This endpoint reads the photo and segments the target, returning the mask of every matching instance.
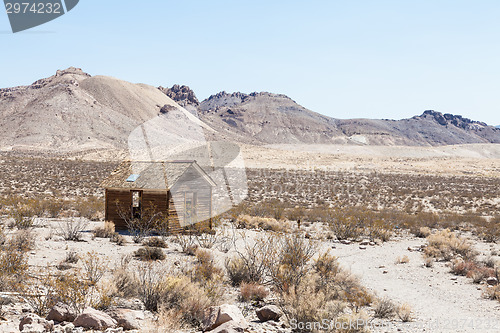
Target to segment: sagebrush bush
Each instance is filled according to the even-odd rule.
[[[375,303],[374,310],[374,317],[377,318],[381,318],[383,319],[390,318],[394,315],[396,308],[395,304],[389,299],[385,297],[385,298],[380,299]]]
[[[25,252],[30,251],[34,249],[36,244],[36,236],[34,232],[29,229],[20,230],[10,237],[6,242],[6,246],[15,249],[19,251]]]
[[[217,266],[214,259],[213,254],[207,250],[201,249],[197,249],[196,256],[197,260],[191,272],[193,281],[199,282],[203,284],[210,281],[214,279],[221,280],[224,275],[222,269]]]
[[[88,225],[88,220],[81,218],[67,218],[64,222],[60,222],[58,227],[60,235],[67,241],[80,241],[82,237],[82,234],[86,229]]]
[[[111,238],[112,236],[115,232],[115,227],[114,223],[109,221],[105,221],[105,223],[103,227],[96,227],[93,231],[93,233],[94,237],[101,238]]]
[[[413,320],[413,315],[412,310],[410,305],[406,304],[403,304],[398,307],[397,308],[396,313],[399,319],[403,322],[409,322]]]
[[[240,286],[243,281],[248,281],[249,277],[248,269],[244,260],[240,258],[234,258],[230,259],[228,258],[225,262],[225,266],[226,270],[229,280],[234,287]]]
[[[117,245],[121,246],[127,243],[127,242],[124,236],[116,232],[114,232],[110,237],[110,241],[117,244]]]
[[[134,252],[134,256],[140,260],[145,261],[149,261],[164,260],[166,257],[162,249],[160,248],[156,248],[145,246],[147,247],[142,247],[137,250]]]
[[[144,246],[160,248],[166,248],[168,247],[166,242],[161,238],[157,237],[153,237],[146,239],[143,243]]]
[[[448,261],[459,255],[466,260],[472,260],[477,254],[468,240],[462,237],[457,236],[455,233],[447,229],[436,232],[428,236],[427,241],[428,244],[424,252],[426,256]]]

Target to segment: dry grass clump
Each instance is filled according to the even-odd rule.
[[[396,307],[394,303],[389,299],[385,297],[386,298],[380,299],[375,303],[374,310],[374,317],[377,318],[387,319],[392,317],[395,313],[396,311]]]
[[[289,222],[282,221],[278,221],[277,219],[270,217],[265,217],[245,215],[240,215],[237,220],[237,224],[238,228],[253,229],[261,229],[266,231],[285,232],[289,230],[290,228]]]
[[[170,311],[170,315],[176,314],[173,317],[182,318],[182,322],[198,328],[204,319],[205,311],[208,307],[214,304],[203,288],[197,284],[192,282],[187,276],[175,276],[168,273],[161,267],[150,263],[145,265],[140,266],[138,270],[139,294],[147,310],[154,311]]]
[[[426,238],[432,234],[431,229],[428,227],[420,227],[416,233],[415,231],[415,236],[421,238]]]
[[[72,264],[76,264],[79,260],[80,259],[76,251],[70,251],[66,253],[66,256],[64,262],[67,263]]]
[[[109,221],[105,221],[104,227],[96,227],[93,231],[93,233],[94,237],[101,238],[111,238],[112,236],[115,232],[115,227],[114,223]]]
[[[117,245],[121,246],[127,243],[126,238],[122,235],[116,232],[114,232],[110,237],[110,241],[117,244]]]
[[[406,264],[410,262],[410,260],[408,256],[406,255],[402,257],[399,257],[397,258],[395,263],[398,264]]]
[[[0,291],[6,291],[14,289],[18,285],[22,284],[27,277],[28,271],[28,262],[25,251],[20,251],[18,248],[10,246],[4,246],[0,248]]]
[[[477,254],[468,240],[462,237],[457,236],[455,233],[447,229],[445,229],[432,234],[427,237],[427,242],[428,244],[424,252],[427,257],[431,257],[448,261],[455,257],[459,256],[465,260],[472,260]]]
[[[196,256],[197,260],[193,269],[191,272],[191,277],[194,281],[204,283],[216,279],[221,280],[224,275],[222,269],[216,266],[215,261],[213,255],[210,251],[202,249],[197,249]]]
[[[269,291],[263,286],[259,284],[253,283],[242,283],[240,289],[240,295],[242,300],[246,302],[250,302],[251,301],[256,302],[260,302],[264,300],[269,294]]]
[[[236,287],[241,285],[244,282],[249,280],[249,272],[245,260],[241,258],[234,258],[225,260],[225,268],[228,275],[229,280],[232,286]]]
[[[413,315],[412,310],[410,305],[406,304],[403,304],[398,307],[397,308],[396,313],[399,319],[403,322],[409,322],[413,320]]]
[[[153,238],[149,238],[142,243],[145,246],[149,247],[162,248],[166,248],[168,247],[166,242],[161,238],[157,237],[151,237]]]
[[[162,249],[160,248],[145,246],[147,247],[142,247],[135,251],[134,253],[134,257],[138,258],[140,260],[145,261],[149,261],[164,260],[166,257]]]
[[[28,229],[23,229],[25,230],[20,230],[13,235],[6,241],[5,246],[19,251],[24,252],[30,251],[34,249],[36,244],[36,236],[32,230]]]
[[[94,196],[90,196],[82,200],[75,200],[72,205],[74,210],[78,211],[78,216],[91,220],[97,220],[103,215],[104,209],[104,199]]]

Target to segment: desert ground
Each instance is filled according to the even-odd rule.
[[[93,329],[83,319],[67,318],[61,322],[49,313],[56,301],[69,304],[75,315],[85,314],[85,308],[90,306],[105,314],[94,331],[118,332],[126,328],[141,332],[197,332],[203,330],[217,332],[282,332],[301,331],[293,323],[333,320],[339,323],[359,322],[364,325],[337,330],[347,332],[490,332],[500,329],[499,245],[500,171],[500,144],[433,147],[387,147],[304,145],[242,146],[248,181],[248,197],[243,204],[218,217],[215,234],[163,235],[153,227],[140,234],[137,230],[114,232],[113,227],[104,221],[101,182],[119,163],[103,153],[98,160],[88,155],[69,158],[32,156],[7,152],[0,154],[0,209],[2,229],[0,260],[1,311],[0,332],[18,332],[22,319],[27,323],[24,332],[76,332]],[[259,319],[256,313],[265,306],[272,306],[276,320]],[[325,328],[303,327],[302,331],[329,331]]]

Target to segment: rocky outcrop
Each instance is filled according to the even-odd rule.
[[[211,307],[207,312],[207,314],[202,326],[203,331],[207,331],[216,332],[215,329],[219,328],[222,325],[227,323],[224,329],[232,329],[233,331],[237,328],[242,330],[248,326],[248,323],[237,306],[230,304],[225,304],[215,307]],[[217,329],[217,332],[224,332],[222,331]],[[231,330],[226,332],[232,332]]]
[[[104,330],[109,328],[113,328],[117,326],[117,321],[107,314],[103,312],[96,310],[92,308],[86,308],[82,313],[78,315],[73,323],[77,327],[82,327],[88,329],[100,330]]]
[[[193,90],[191,90],[188,86],[175,84],[170,88],[165,88],[159,85],[158,89],[180,105],[184,107],[186,105],[193,105],[198,106],[199,102]]]
[[[53,330],[54,324],[52,321],[49,321],[39,317],[35,314],[31,313],[20,318],[19,331],[26,333],[38,333],[49,332]]]
[[[267,305],[263,307],[256,310],[256,314],[260,321],[264,321],[263,322],[271,320],[275,321],[279,321],[280,317],[284,314],[282,312],[277,306],[273,305]]]
[[[72,322],[76,319],[77,315],[77,313],[70,308],[71,307],[63,303],[57,303],[50,311],[46,318],[48,320],[53,320],[57,322]]]
[[[117,322],[117,326],[122,328],[126,330],[133,330],[141,328],[140,321],[144,320],[144,316],[143,312],[126,309],[114,309],[107,311],[107,314]]]

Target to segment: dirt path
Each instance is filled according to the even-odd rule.
[[[380,297],[387,296],[399,304],[408,303],[414,311],[415,320],[411,323],[405,324],[398,320],[394,320],[392,327],[374,328],[374,332],[487,332],[500,332],[500,303],[482,298],[482,289],[484,285],[474,285],[467,277],[456,277],[449,273],[449,268],[443,263],[435,263],[434,268],[427,268],[423,266],[423,258],[421,252],[410,252],[407,247],[416,247],[426,243],[424,239],[408,239],[393,240],[380,246],[370,246],[365,250],[360,250],[358,244],[345,245],[336,243],[332,253],[339,257],[339,262],[361,278],[363,284],[372,290]],[[406,264],[395,264],[396,259],[405,255],[410,258],[410,262]]]

